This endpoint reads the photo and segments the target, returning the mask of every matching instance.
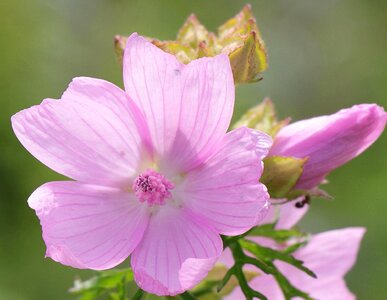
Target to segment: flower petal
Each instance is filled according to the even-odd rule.
[[[168,164],[168,169],[175,168],[179,172],[186,172],[200,164],[219,142],[229,127],[233,109],[235,91],[230,63],[227,55],[221,55],[211,58],[202,58],[185,65],[181,64],[173,55],[164,52],[137,34],[132,34],[128,39],[123,61],[125,90],[138,105],[144,114],[148,123],[154,145],[158,153],[164,161],[160,161],[161,165]]]
[[[334,300],[338,299],[349,300],[355,299],[355,297],[347,287],[344,278],[345,275],[355,263],[361,240],[365,232],[364,228],[346,228],[344,229],[334,230],[314,235],[306,246],[295,253],[295,257],[303,261],[306,266],[317,274],[317,279],[312,278],[303,272],[288,264],[276,260],[276,265],[294,286],[303,291],[308,293],[311,298],[315,299]],[[250,281],[250,286],[263,294],[270,299],[281,300],[285,299],[277,283],[271,275],[262,274]],[[229,300],[235,300],[240,299],[241,292],[240,288],[236,288],[233,292],[224,299]],[[222,261],[226,263],[230,264],[230,258],[226,255],[222,255]]]
[[[56,261],[75,268],[100,270],[114,267],[126,259],[131,253],[140,241],[147,226],[149,218],[146,205],[141,204],[128,193],[116,189],[79,183],[70,181],[47,183],[38,188],[29,198],[28,203],[35,211],[40,220],[43,232],[43,238],[47,247],[46,255]]]
[[[141,157],[141,153],[146,144],[147,130],[141,114],[134,104],[121,89],[106,81],[90,78],[75,78],[60,100],[47,99],[40,104],[20,112],[12,117],[12,125],[16,135],[25,148],[42,162],[54,170],[64,175],[77,180],[90,183],[112,186],[127,186],[139,164]]]
[[[275,222],[277,219],[276,228],[279,229],[289,229],[296,225],[303,217],[309,209],[309,205],[305,205],[299,208],[294,205],[299,201],[304,199],[304,196],[292,201],[279,205],[272,205],[269,210],[266,216],[262,222],[262,224],[271,223]]]
[[[309,189],[318,185],[330,171],[339,167],[360,154],[368,148],[382,133],[386,124],[387,116],[383,108],[373,104],[364,104],[360,105],[356,105],[351,108],[341,110],[334,114],[327,116],[322,116],[297,122],[283,128],[277,135],[269,155],[290,156],[300,158],[309,157],[304,167],[303,173],[295,188],[304,189]]]
[[[214,230],[191,213],[183,209],[163,206],[152,218],[143,239],[131,256],[131,264],[135,274],[135,279],[138,285],[146,291],[160,296],[165,295],[175,295],[183,292],[193,287],[197,284],[207,275],[208,271],[212,268],[222,251],[222,242],[220,237]]]
[[[264,218],[269,207],[268,194],[265,186],[258,181],[262,173],[262,161],[271,146],[271,138],[262,132],[246,128],[239,128],[228,133],[224,138],[223,142],[217,151],[202,167],[190,172],[187,176],[181,196],[184,200],[188,208],[204,217],[208,223],[215,227],[221,234],[230,235],[238,235],[248,230]]]
[[[270,300],[286,300],[282,292],[276,281],[272,276],[264,274],[265,273],[261,273],[249,282],[249,285],[254,289],[258,291],[265,296]],[[222,299],[227,300],[240,300],[245,298],[245,297],[240,287],[236,287],[230,294],[227,295]],[[320,300],[325,300],[325,298],[321,298]],[[257,269],[253,270],[257,272]],[[297,297],[293,299],[298,299]]]
[[[317,234],[313,236],[307,245],[296,252],[295,256],[303,260],[307,267],[315,271],[318,277],[344,276],[352,267],[355,264],[361,241],[365,232],[365,229],[360,227],[354,227],[350,228],[338,229]]]

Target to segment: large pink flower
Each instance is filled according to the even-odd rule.
[[[365,229],[360,227],[353,227],[341,229],[333,230],[313,235],[307,245],[294,253],[295,257],[304,262],[305,266],[315,272],[317,279],[311,277],[302,271],[290,265],[280,261],[274,262],[277,267],[296,288],[308,293],[310,297],[314,299],[335,300],[351,300],[356,298],[347,287],[344,278],[346,274],[356,262],[356,258]],[[284,300],[285,298],[279,286],[273,276],[262,273],[250,282],[250,286],[263,294],[271,300]],[[287,229],[295,225],[307,211],[308,205],[301,209],[295,208],[293,201],[281,206],[277,227]],[[281,249],[284,245],[277,245],[274,241],[263,238],[250,238],[253,240],[268,247]],[[235,300],[244,299],[243,294],[239,287],[224,299],[227,300]],[[231,266],[233,260],[228,248],[221,258],[221,262]],[[269,213],[263,222],[273,222],[272,216],[275,214]],[[271,212],[274,212],[275,207],[271,207]]]
[[[359,155],[375,142],[384,130],[387,120],[387,114],[382,107],[372,104],[361,104],[340,111],[332,115],[322,116],[296,122],[283,128],[276,137],[270,151],[270,155],[288,156],[299,158],[308,158],[301,176],[295,188],[302,189],[310,189],[315,187],[321,183],[328,174],[328,173],[344,164]]]
[[[42,185],[29,198],[29,205],[36,211],[41,223],[48,256],[54,260],[73,267],[100,270],[114,267],[131,255],[131,263],[137,284],[146,291],[160,295],[174,295],[191,288],[204,278],[222,252],[221,235],[238,235],[248,230],[264,217],[268,207],[268,196],[265,186],[258,182],[262,171],[262,161],[271,145],[271,138],[260,132],[245,128],[234,130],[226,134],[232,115],[234,100],[234,84],[229,61],[226,55],[196,60],[187,65],[182,65],[173,56],[162,51],[134,33],[129,39],[125,51],[123,72],[125,91],[106,81],[90,78],[75,78],[59,100],[46,99],[41,104],[19,112],[12,119],[13,129],[24,147],[48,167],[76,181],[53,182]]]

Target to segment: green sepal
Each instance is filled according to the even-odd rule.
[[[235,83],[246,83],[255,82],[263,78],[259,75],[267,69],[268,65],[265,45],[262,39],[254,17],[250,5],[246,5],[238,14],[219,27],[218,31],[218,35],[207,30],[193,14],[189,16],[179,31],[176,40],[172,41],[162,41],[152,38],[148,38],[152,43],[163,50],[176,56],[179,61],[186,64],[195,59],[203,57],[211,57],[223,53],[229,56],[233,72]],[[121,62],[126,43],[127,36],[116,36],[115,41],[115,51]]]
[[[156,39],[151,39],[150,41],[155,45],[161,49],[171,54],[175,55],[178,60],[183,63],[189,63],[189,62],[197,57],[197,52],[193,49],[186,45],[180,43],[176,41],[160,41]]]
[[[258,27],[250,5],[246,5],[238,14],[219,27],[218,32],[218,43],[221,48],[226,50],[229,55],[234,77],[235,83],[249,83],[258,81],[261,79],[260,74],[268,68],[268,62],[266,48]]]
[[[264,98],[263,102],[254,107],[250,109],[234,124],[233,128],[246,127],[256,129],[264,132],[274,137],[278,133],[280,129],[287,125],[290,121],[290,117],[283,120],[278,121],[274,103],[268,98]]]
[[[298,198],[302,196],[308,197],[311,198],[318,198],[326,200],[332,200],[333,198],[329,193],[319,187],[314,188],[309,190],[298,189],[294,189],[289,192],[286,197],[290,200]]]
[[[118,59],[119,63],[122,65],[123,56],[124,54],[124,50],[126,46],[127,38],[126,36],[118,35],[117,34],[114,38],[114,50]]]
[[[301,175],[303,171],[303,167],[307,160],[307,158],[299,159],[299,158],[276,156],[271,156],[264,159],[264,171],[260,181],[265,184],[268,189],[271,198],[287,198],[292,199],[289,197],[290,193],[296,184]]]
[[[180,29],[177,36],[176,42],[180,44],[185,45],[193,49],[197,49],[199,46],[199,44],[203,42],[208,44],[209,40],[209,33],[207,29],[200,22],[194,14],[191,14],[186,20],[182,27]]]

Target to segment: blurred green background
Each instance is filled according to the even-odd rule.
[[[32,210],[28,208],[26,200],[31,192],[43,182],[61,179],[59,175],[46,168],[25,151],[15,138],[10,127],[10,116],[20,110],[38,103],[45,97],[59,97],[73,77],[83,75],[106,79],[122,86],[120,69],[113,51],[113,36],[118,33],[129,34],[134,31],[163,39],[173,39],[178,29],[189,14],[194,12],[209,29],[215,30],[217,26],[240,10],[247,1],[191,1],[165,0],[161,1],[87,0],[78,1],[64,0],[0,0],[0,134],[1,142],[0,169],[0,299],[20,300],[71,299],[67,292],[77,273],[86,278],[90,272],[73,270],[43,258],[45,250],[38,221]],[[269,51],[270,67],[261,83],[237,87],[236,117],[266,96],[270,96],[278,106],[280,117],[292,116],[294,120],[334,112],[341,108],[364,102],[374,102],[386,106],[387,34],[386,1],[342,0],[312,1],[308,0],[250,1]],[[335,198],[333,202],[315,201],[309,214],[303,222],[303,227],[316,232],[346,226],[365,226],[368,230],[360,252],[358,264],[347,277],[350,288],[362,299],[387,299],[386,279],[387,271],[386,198],[387,140],[385,134],[369,151],[329,176],[331,183],[325,187]]]

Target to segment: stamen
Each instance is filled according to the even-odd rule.
[[[172,197],[170,190],[174,188],[174,184],[167,180],[164,176],[157,172],[151,169],[149,169],[137,177],[133,184],[132,188],[140,202],[147,202],[149,206],[158,205],[163,205],[166,203],[166,199],[168,199]]]

